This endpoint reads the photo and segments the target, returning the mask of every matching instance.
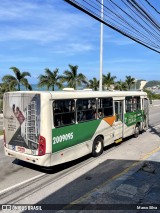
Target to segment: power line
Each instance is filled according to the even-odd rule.
[[[103,6],[103,21],[101,18],[101,9],[102,5],[100,1],[98,0],[65,0],[65,1],[97,20],[101,22],[107,26],[127,37],[144,46],[160,54],[160,25],[153,15],[150,11],[149,8],[153,10],[150,4],[148,4],[149,0],[141,0],[139,5],[136,0],[119,0],[119,3],[111,0],[106,0]],[[145,6],[146,2],[148,7]],[[124,8],[123,10],[122,5]]]
[[[160,14],[160,12],[147,0],[145,0],[148,4],[150,6],[159,14]]]

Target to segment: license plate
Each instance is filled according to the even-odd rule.
[[[25,148],[23,147],[17,147],[17,151],[20,152],[24,153],[25,152]]]

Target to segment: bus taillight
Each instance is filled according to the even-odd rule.
[[[39,136],[39,140],[38,151],[38,155],[40,156],[45,155],[46,149],[46,140],[43,136]]]
[[[3,135],[4,139],[4,145],[6,148],[6,139],[5,130],[3,130],[4,136]]]

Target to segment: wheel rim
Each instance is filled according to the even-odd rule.
[[[139,133],[139,127],[136,127],[135,130],[135,134],[138,135]]]
[[[102,145],[101,141],[97,141],[95,148],[95,152],[98,153],[101,151]]]

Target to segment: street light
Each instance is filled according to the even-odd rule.
[[[100,39],[100,74],[99,87],[99,91],[102,91],[102,77],[103,63],[103,24],[101,21]],[[101,0],[101,20],[103,20],[103,0]]]

